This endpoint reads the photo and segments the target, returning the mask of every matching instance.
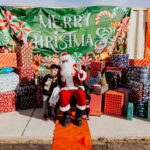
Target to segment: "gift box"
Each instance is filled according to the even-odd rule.
[[[98,71],[102,72],[105,67],[105,62],[101,61],[97,61],[99,62],[91,62],[90,66],[91,72],[94,71]]]
[[[148,83],[143,83],[143,97],[146,97],[144,98],[149,97],[150,97],[150,82],[146,82]]]
[[[124,67],[128,66],[128,59],[129,55],[127,54],[111,54],[110,57],[110,61],[112,66],[115,67]]]
[[[35,95],[31,95],[29,96],[25,96],[17,97],[17,105],[19,109],[24,109],[35,108],[36,106],[36,96]]]
[[[91,98],[90,105],[89,104],[90,108],[90,112],[89,115],[91,115],[100,116],[102,112],[101,111],[102,99],[102,95],[90,94]]]
[[[104,109],[104,113],[117,116],[122,116],[123,107],[124,103],[124,94],[116,91],[114,91],[110,90],[106,92],[105,95],[105,100]]]
[[[148,110],[148,102],[150,99],[150,98],[146,97],[148,98],[141,100],[143,101],[138,101],[134,102],[134,114],[139,117],[146,118],[147,118]]]
[[[129,100],[132,101],[142,101],[142,97],[143,97],[142,93],[143,89],[143,84],[140,82],[130,80],[129,83]]]
[[[132,120],[133,119],[134,107],[133,103],[128,103],[127,116],[127,120]]]
[[[123,71],[117,70],[107,70],[105,71],[106,77],[106,79],[110,89],[116,89],[120,87],[123,87],[124,86],[123,82],[124,83],[123,81],[124,79],[122,75],[123,75],[122,72]]]
[[[17,66],[17,58],[16,53],[0,53],[0,68],[11,67],[16,68]]]
[[[10,112],[15,111],[15,105],[16,97],[16,93],[13,91],[9,92],[6,92],[0,93],[0,112]]]
[[[101,95],[105,93],[107,91],[108,91],[109,88],[108,85],[103,85],[105,86],[94,86],[93,90],[94,94]]]
[[[32,67],[32,56],[33,48],[30,44],[30,46],[26,46],[22,45],[24,46],[18,46],[17,49],[17,57],[18,67]]]
[[[133,80],[145,83],[150,80],[150,67],[142,66],[144,67],[130,67],[132,66],[128,67],[127,76],[127,80],[130,81],[128,80]]]
[[[146,59],[129,59],[129,66],[150,66],[150,64],[148,60]]]
[[[114,67],[108,66],[107,65],[106,70],[127,70],[127,67]]]
[[[5,92],[12,91],[16,90],[19,85],[19,77],[16,73],[12,72],[11,73],[5,74],[0,74],[0,92]]]
[[[35,85],[31,85],[27,86],[22,86],[18,88],[17,87],[16,93],[17,91],[17,97],[24,96],[26,96],[35,95],[36,91]]]
[[[25,67],[20,67],[22,68],[18,68],[18,72],[20,79],[20,86],[27,85],[35,84],[34,83],[34,69],[30,67],[31,68]]]
[[[124,110],[124,114],[128,113],[127,112],[128,104],[129,94],[129,90],[124,88],[118,88],[117,91],[120,92],[124,93],[124,107],[123,105]]]

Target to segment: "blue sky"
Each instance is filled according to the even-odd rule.
[[[143,8],[150,8],[150,0],[0,0],[0,6],[4,6],[2,5],[9,6],[26,6],[47,7],[77,7],[88,6],[103,5],[120,6],[126,7]]]

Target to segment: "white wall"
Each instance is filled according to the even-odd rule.
[[[127,45],[127,53],[128,53],[130,58],[143,58],[144,56],[145,40],[145,34],[147,15],[147,9],[132,9],[131,16],[130,28],[128,29],[130,29],[128,34]]]

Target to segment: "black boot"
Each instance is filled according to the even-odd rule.
[[[67,112],[63,112],[63,120],[62,125],[64,126],[68,126],[68,125],[70,122],[70,116],[69,111],[65,111]]]
[[[76,109],[75,122],[75,123],[77,126],[81,126],[82,124],[82,115],[83,111],[77,108]]]

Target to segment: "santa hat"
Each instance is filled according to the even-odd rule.
[[[68,60],[70,60],[71,56],[66,52],[62,52],[64,53],[61,53],[60,58],[61,61]]]

